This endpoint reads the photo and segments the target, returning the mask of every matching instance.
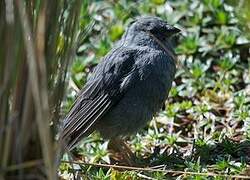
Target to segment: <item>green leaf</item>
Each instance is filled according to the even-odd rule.
[[[227,24],[228,20],[228,14],[224,11],[218,11],[216,14],[216,22],[219,24],[223,24],[221,25]]]
[[[161,5],[165,3],[166,0],[151,0],[151,2],[157,5]]]
[[[109,33],[110,37],[112,41],[116,41],[116,40],[120,39],[120,38],[124,32],[124,28],[121,24],[118,24],[111,26]]]

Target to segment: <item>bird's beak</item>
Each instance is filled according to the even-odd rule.
[[[175,27],[168,25],[167,26],[167,30],[169,33],[169,34],[173,35],[179,33],[181,30]]]

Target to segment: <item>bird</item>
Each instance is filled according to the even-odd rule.
[[[120,140],[125,137],[135,133],[142,128],[160,111],[166,100],[172,85],[176,71],[176,62],[177,58],[174,52],[171,41],[171,37],[181,31],[179,29],[169,24],[161,18],[153,16],[143,16],[134,19],[129,25],[127,29],[121,38],[114,46],[102,59],[92,72],[85,85],[79,93],[69,112],[63,121],[63,126],[61,135],[66,147],[70,150],[74,149],[83,138],[89,135],[94,131],[98,131],[104,139],[107,139],[119,144]]]

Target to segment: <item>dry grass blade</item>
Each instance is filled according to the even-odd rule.
[[[44,47],[44,43],[42,43],[44,39],[43,37],[38,37],[39,42],[38,47],[38,54],[36,55],[35,47],[33,38],[27,16],[25,7],[23,5],[21,1],[17,1],[18,7],[17,5],[20,15],[21,19],[23,19],[22,24],[23,29],[24,37],[27,53],[28,68],[29,72],[29,78],[32,89],[32,93],[36,110],[36,118],[38,126],[39,136],[40,134],[41,143],[45,164],[47,168],[48,179],[55,179],[56,170],[54,166],[53,160],[52,141],[51,143],[52,137],[49,128],[49,121],[48,100],[47,94],[46,83],[44,77],[46,78],[46,75],[43,62],[44,62],[43,51]],[[44,9],[39,17],[38,24],[38,33],[42,33],[40,29],[43,29],[45,24],[44,21]],[[42,67],[43,72],[41,72],[42,86],[39,87],[39,80],[37,68],[41,69]],[[35,59],[38,57],[38,60]]]
[[[48,179],[56,179],[56,171],[58,160],[60,150],[55,150],[56,145],[55,138],[56,133],[55,129],[51,124],[58,124],[61,104],[64,94],[64,85],[69,64],[75,52],[76,40],[76,33],[78,29],[78,21],[81,4],[81,0],[76,0],[70,1],[62,0],[50,2],[37,0],[24,2],[23,1],[7,0],[0,2],[0,36],[3,40],[4,48],[0,48],[0,151],[0,162],[1,166],[0,179],[4,179],[10,177],[17,177],[22,179],[27,176],[36,174],[38,178],[42,176]],[[25,164],[25,162],[32,162],[37,159],[42,159],[43,163],[31,163]],[[63,44],[58,43],[63,40]],[[19,165],[24,163],[24,167]],[[65,16],[66,13],[71,16]],[[30,167],[25,169],[26,165]]]

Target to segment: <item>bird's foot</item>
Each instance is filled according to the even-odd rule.
[[[131,150],[130,147],[122,140],[117,138],[115,139],[110,140],[108,147],[109,150],[112,156],[110,157],[112,165],[113,164],[123,165],[132,166],[137,166],[136,159],[137,159],[135,155]]]

